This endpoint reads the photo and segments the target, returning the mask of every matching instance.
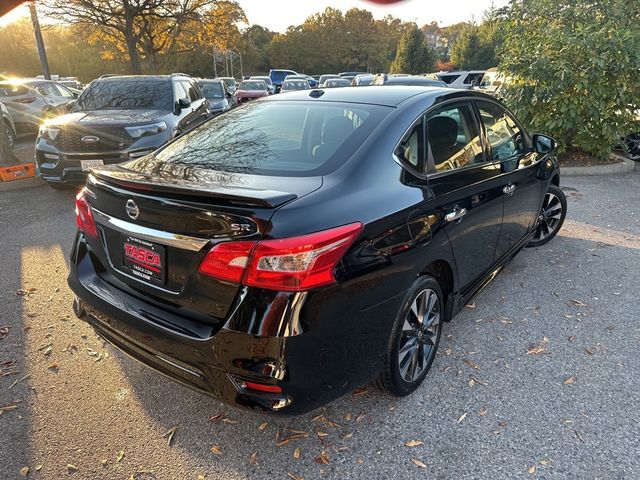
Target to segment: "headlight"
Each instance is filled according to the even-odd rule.
[[[166,130],[167,126],[165,122],[161,121],[155,123],[137,126],[125,127],[125,129],[130,136],[135,138],[139,138],[143,136],[157,134]]]
[[[55,140],[55,139],[58,135],[60,131],[60,128],[51,126],[43,125],[42,124],[39,128],[39,135],[44,138],[47,138],[51,140]]]

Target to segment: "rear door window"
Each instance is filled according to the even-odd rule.
[[[53,84],[49,83],[41,83],[43,84],[38,84],[35,88],[36,91],[42,95],[47,96],[57,96],[59,95],[57,90]]]
[[[479,132],[471,104],[467,103],[462,103],[443,107],[428,115],[427,123],[427,136],[430,155],[429,172],[442,172],[474,166],[486,162]]]
[[[0,97],[6,97],[23,96],[28,94],[29,90],[26,86],[22,85],[5,84],[0,86]]]

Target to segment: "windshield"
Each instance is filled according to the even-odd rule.
[[[244,81],[240,83],[239,89],[242,90],[266,90],[266,84],[262,81]]]
[[[113,109],[154,109],[172,111],[172,92],[170,79],[160,79],[150,80],[114,80],[93,82],[80,96],[74,106],[73,111],[91,111]]]
[[[350,81],[349,81],[345,79],[333,79],[325,81],[325,85],[328,87],[343,87],[350,86]]]
[[[370,105],[354,105],[338,103],[272,101],[255,103],[229,112],[206,123],[192,132],[183,136],[155,154],[157,159],[190,167],[226,172],[291,176],[309,176],[326,174],[343,164],[381,121],[392,109],[386,107]],[[128,168],[135,168],[135,164],[129,164]]]
[[[221,83],[215,82],[204,82],[200,83],[200,87],[203,94],[205,98],[210,99],[224,99],[224,93],[223,88]]]

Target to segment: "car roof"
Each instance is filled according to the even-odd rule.
[[[126,80],[133,81],[158,80],[169,80],[172,78],[183,79],[188,79],[192,78],[187,76],[181,75],[108,75],[96,79],[96,81]]]
[[[455,89],[447,87],[409,86],[362,86],[360,87],[350,87],[306,90],[288,93],[286,97],[281,97],[277,95],[269,97],[263,101],[311,101],[316,100],[326,102],[357,103],[395,107],[414,97],[432,97],[470,95],[486,98],[491,98],[482,93]],[[320,96],[315,92],[323,92]]]

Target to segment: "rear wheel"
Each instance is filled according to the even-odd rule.
[[[383,370],[376,382],[377,386],[396,396],[405,396],[414,391],[423,381],[432,365],[440,341],[444,311],[444,305],[442,291],[436,279],[430,276],[425,276],[418,279],[411,288],[405,299],[396,319],[385,354],[385,362]]]
[[[545,244],[554,238],[563,225],[566,216],[567,204],[565,195],[560,188],[554,185],[550,185],[548,189],[539,215],[537,228],[534,236],[527,246],[530,247],[537,247]]]
[[[627,136],[624,141],[624,149],[629,159],[636,161],[640,160],[640,133],[635,133]]]
[[[4,126],[5,133],[8,140],[8,145],[10,150],[13,150],[15,143],[15,134],[13,130],[8,124],[5,119],[5,122],[3,122]]]

